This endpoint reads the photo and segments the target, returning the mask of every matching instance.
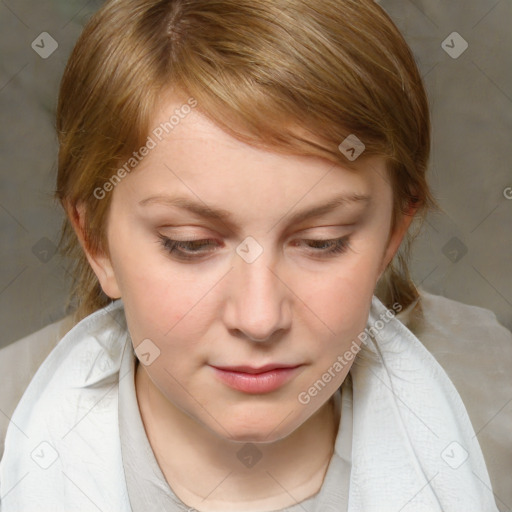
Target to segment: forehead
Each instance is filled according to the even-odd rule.
[[[300,200],[306,204],[308,199],[332,198],[334,192],[349,195],[371,195],[376,201],[389,199],[385,189],[389,185],[384,157],[360,158],[361,162],[357,169],[352,169],[316,156],[293,155],[249,145],[231,136],[204,115],[186,98],[178,100],[170,96],[162,99],[151,121],[149,136],[152,146],[126,181],[131,183],[130,189],[139,199],[165,192],[178,192],[197,199],[218,204],[258,199],[267,203],[277,200],[289,204]]]

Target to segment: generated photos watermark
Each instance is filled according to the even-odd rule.
[[[116,185],[140,163],[163,139],[167,134],[171,133],[180,122],[187,117],[198,104],[197,100],[191,96],[184,105],[183,103],[179,108],[175,109],[174,113],[167,121],[160,123],[157,127],[152,130],[151,135],[148,136],[145,144],[140,147],[138,151],[134,151],[131,156],[102,186],[95,189],[93,194],[96,199],[101,200],[105,198],[109,192],[113,191]]]
[[[402,306],[398,303],[393,303],[393,310],[387,309],[385,313],[379,315],[380,320],[376,320],[370,327],[367,326],[357,337],[360,343],[356,339],[352,340],[350,347],[342,354],[338,355],[337,359],[333,363],[307,390],[300,393],[297,398],[300,404],[307,405],[311,400],[311,398],[316,396],[338,375],[346,368],[355,357],[360,350],[360,345],[367,342],[370,336],[374,336],[376,332],[382,330],[387,323],[398,313],[402,310]]]

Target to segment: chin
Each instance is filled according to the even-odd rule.
[[[214,432],[219,436],[230,441],[242,443],[272,443],[280,440],[288,436],[300,425],[298,424],[283,423],[283,415],[279,414],[274,416],[269,414],[263,422],[261,417],[256,417],[247,424],[247,419],[238,421],[232,417],[227,421],[218,421],[225,429],[216,424],[214,426]]]
[[[270,435],[271,429],[268,431],[254,431],[256,430],[248,431],[234,431],[236,432],[230,431],[233,435],[225,439],[233,442],[244,443],[264,444],[268,444],[276,442],[286,437],[287,437],[288,433],[284,433],[280,435],[276,435],[273,431]]]

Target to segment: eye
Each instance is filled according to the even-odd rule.
[[[308,247],[312,249],[312,253],[321,257],[326,257],[344,253],[350,248],[349,239],[350,241],[350,235],[334,239],[305,239],[300,242],[305,242],[308,246]]]
[[[209,253],[213,252],[213,248],[218,245],[214,240],[208,239],[181,241],[172,239],[160,234],[159,237],[161,244],[166,251],[177,258],[184,260],[188,260],[197,259]],[[310,250],[309,252],[315,256],[326,257],[332,256],[346,252],[350,247],[349,241],[351,236],[349,235],[334,239],[305,239],[298,241],[305,243]],[[210,248],[210,250],[203,250],[206,249]]]
[[[200,250],[205,247],[211,247],[216,245],[213,240],[208,239],[200,240],[179,241],[172,239],[160,234],[159,238],[162,245],[166,251],[180,259],[189,260],[199,257],[210,251]]]

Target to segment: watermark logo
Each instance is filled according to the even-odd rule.
[[[251,468],[255,466],[259,461],[262,457],[262,453],[254,444],[250,443],[246,443],[237,453],[237,457],[247,468]]]
[[[442,250],[443,254],[453,263],[457,263],[461,259],[467,254],[468,250],[467,246],[457,237],[453,237],[443,246]]]
[[[50,34],[46,32],[41,32],[31,44],[32,49],[38,54],[41,58],[46,59],[52,55],[56,51],[58,47],[58,43]]]
[[[345,138],[338,147],[339,151],[350,161],[355,161],[364,151],[366,147],[364,143],[354,134],[351,134]]]
[[[161,352],[157,345],[153,341],[149,339],[145,339],[134,349],[137,356],[141,363],[145,366],[149,366],[159,357]]]
[[[263,253],[263,249],[261,245],[252,237],[248,236],[237,246],[236,251],[238,255],[248,263],[252,263]]]
[[[56,461],[59,456],[57,452],[53,446],[46,441],[42,441],[31,453],[31,457],[37,465],[43,469],[47,469]]]
[[[462,465],[467,459],[469,455],[466,449],[462,445],[455,441],[452,441],[441,453],[441,457],[446,463],[449,466],[453,469],[456,469]]]
[[[453,59],[456,59],[462,55],[466,50],[469,46],[467,42],[459,33],[454,31],[450,34],[447,37],[441,44],[442,49]]]
[[[43,263],[48,263],[53,257],[57,251],[57,247],[51,240],[46,237],[42,237],[32,248],[32,253]]]

